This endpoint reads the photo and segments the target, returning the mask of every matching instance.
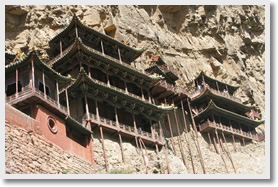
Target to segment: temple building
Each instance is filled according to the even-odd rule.
[[[209,137],[213,134],[222,133],[240,139],[244,142],[247,140],[264,141],[264,134],[259,133],[255,130],[263,121],[257,109],[253,106],[244,105],[234,94],[239,87],[227,84],[207,76],[202,72],[195,80],[196,92],[190,95],[186,89],[176,85],[179,73],[173,66],[169,66],[159,55],[153,57],[151,66],[144,70],[138,69],[130,64],[146,50],[134,48],[88,26],[82,23],[75,14],[68,25],[49,41],[51,59],[46,62],[42,61],[35,50],[31,50],[28,54],[5,52],[5,102],[38,121],[40,125],[35,131],[64,150],[77,155],[90,163],[94,164],[94,153],[93,136],[96,131],[100,134],[106,170],[109,170],[105,151],[104,134],[114,136],[118,138],[122,154],[122,160],[125,161],[124,150],[122,144],[123,139],[133,143],[137,147],[148,147],[153,149],[157,152],[162,149],[167,149],[167,138],[171,139],[171,145],[176,156],[179,150],[183,161],[187,168],[184,149],[188,146],[183,143],[180,134],[190,131],[186,118],[192,117],[193,127],[197,137],[198,130],[201,134],[207,133]],[[174,137],[178,138],[178,150],[174,142]],[[202,157],[200,146],[198,140],[198,154]],[[163,129],[167,129],[167,137]],[[204,163],[201,164],[205,173]],[[171,173],[169,166],[167,171]]]
[[[202,133],[207,133],[210,140],[211,134],[216,134],[216,137],[222,133],[228,136],[231,136],[233,140],[238,137],[244,145],[246,140],[254,140],[259,141],[264,140],[264,133],[259,133],[254,129],[264,122],[255,106],[248,105],[244,105],[239,98],[237,98],[234,94],[240,86],[235,86],[219,81],[208,76],[202,71],[199,76],[195,79],[196,91],[191,96],[191,109],[194,120],[198,129]]]

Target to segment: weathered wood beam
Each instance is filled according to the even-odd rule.
[[[165,158],[167,166],[168,174],[172,174],[172,170],[170,164],[169,163],[167,151],[165,147],[165,146],[164,144],[163,148],[165,156]]]
[[[194,175],[196,173],[193,159],[191,148],[191,144],[187,135],[187,132],[189,132],[187,128],[186,118],[185,117],[185,113],[184,106],[182,100],[180,101],[181,103],[181,105],[183,117],[184,122],[185,134],[185,139],[187,143],[187,145],[189,152],[191,160],[191,164]]]
[[[109,170],[107,160],[105,148],[104,140],[103,135],[103,131],[101,125],[100,128],[100,132],[102,145],[105,162],[106,169],[107,173]]]
[[[121,150],[122,158],[123,163],[125,163],[124,151],[122,143],[122,138],[120,133],[118,133],[120,145]]]
[[[200,147],[200,143],[199,142],[197,130],[194,118],[193,117],[192,111],[189,100],[187,97],[187,101],[191,117],[192,123],[193,123],[193,127],[195,134],[197,142],[197,148],[199,155],[201,164],[203,171],[204,174],[206,174],[206,171],[203,159],[202,154]]]
[[[183,148],[183,144],[180,136],[181,134],[180,135],[180,130],[178,121],[176,111],[176,109],[174,109],[174,115],[177,129],[178,133],[178,137],[180,150],[183,162],[187,170],[189,169],[189,168],[186,161]]]

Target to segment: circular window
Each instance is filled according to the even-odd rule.
[[[48,119],[48,120],[47,124],[49,128],[52,133],[56,134],[58,130],[56,125],[56,121],[53,117],[49,116]]]

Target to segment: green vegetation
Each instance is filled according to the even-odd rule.
[[[67,174],[71,171],[69,170],[64,170],[63,169],[62,174]]]
[[[119,170],[112,170],[107,173],[108,174],[131,174],[134,172],[131,170],[126,170],[123,169]]]

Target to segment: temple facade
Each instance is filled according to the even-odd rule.
[[[255,107],[242,104],[234,95],[238,87],[227,84],[206,76],[203,72],[195,79],[196,92],[189,94],[185,88],[178,87],[175,82],[178,78],[178,72],[175,68],[170,66],[159,56],[153,57],[152,65],[144,70],[137,69],[130,64],[143,53],[145,49],[137,49],[118,41],[106,34],[97,31],[83,24],[78,17],[74,15],[70,23],[65,28],[48,42],[51,49],[51,60],[44,62],[39,58],[37,53],[33,50],[26,54],[5,52],[5,95],[6,103],[14,107],[38,121],[40,125],[39,130],[44,137],[64,150],[75,154],[94,165],[93,142],[93,133],[97,131],[101,134],[103,152],[107,171],[108,167],[103,134],[108,134],[118,138],[121,146],[122,160],[125,160],[122,144],[123,139],[132,142],[138,147],[150,147],[157,151],[161,149],[167,149],[165,137],[162,126],[162,120],[170,134],[171,144],[176,155],[179,150],[186,166],[184,145],[179,135],[184,131],[191,131],[186,124],[186,118],[191,117],[195,133],[207,133],[213,140],[220,133],[240,139],[244,142],[248,140],[262,141],[265,136],[254,129],[264,122]],[[178,133],[179,149],[174,144],[174,134],[172,128],[176,128]],[[180,121],[184,124],[184,129],[180,129]],[[177,116],[179,112],[182,117],[181,121]],[[201,150],[198,151],[201,157]]]

